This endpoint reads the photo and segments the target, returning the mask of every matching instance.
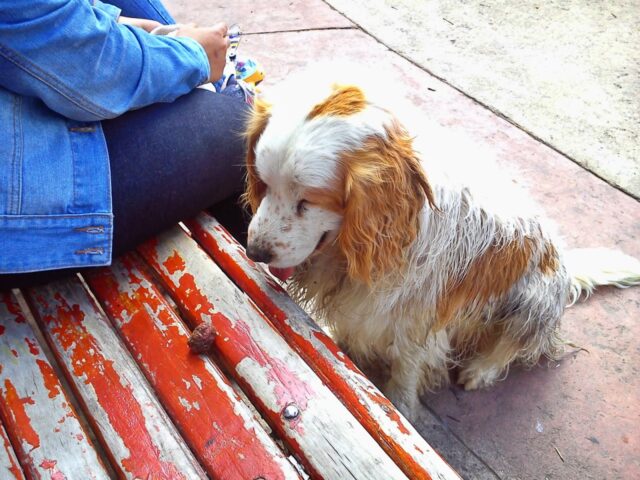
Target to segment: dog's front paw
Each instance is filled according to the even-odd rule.
[[[475,367],[472,365],[462,370],[459,375],[457,381],[458,384],[464,385],[465,391],[474,390],[492,386],[497,380],[501,372],[494,368],[488,368],[484,369]]]

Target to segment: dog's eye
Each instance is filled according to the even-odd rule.
[[[302,215],[307,209],[308,202],[305,200],[300,200],[297,205],[296,207],[296,211],[297,215]]]

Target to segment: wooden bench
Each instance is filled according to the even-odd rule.
[[[337,479],[460,479],[375,387],[263,269],[246,258],[242,247],[210,216],[202,214],[182,228],[178,226],[114,262],[112,266],[36,288],[0,294],[0,437],[0,479],[192,479],[203,478],[257,480],[312,478]],[[192,327],[210,321],[218,333],[211,355],[191,355],[187,343]]]

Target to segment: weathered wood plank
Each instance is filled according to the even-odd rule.
[[[244,292],[248,294],[257,305],[270,319],[283,336],[348,407],[356,417],[410,478],[421,479],[435,478],[456,479],[461,478],[429,445],[412,426],[353,363],[347,356],[343,354],[328,335],[296,304],[276,281],[260,267],[246,257],[244,250],[213,217],[204,213],[186,223],[193,236]]]
[[[108,475],[69,401],[52,367],[43,352],[15,297],[11,293],[0,294],[0,413],[22,468],[29,479],[60,479],[64,478],[107,479]],[[10,471],[16,478],[23,478],[18,466],[11,462],[11,456],[9,451]]]
[[[0,424],[0,441],[2,444],[2,448],[0,448],[0,478],[11,480],[24,480],[25,478],[24,474],[9,439],[4,426]]]
[[[226,480],[267,479],[300,479],[299,475],[235,392],[224,375],[208,357],[190,354],[187,342],[190,332],[159,292],[135,255],[130,253],[118,259],[110,268],[93,270],[85,275],[86,280],[133,356],[154,388],[163,405],[202,464],[212,477]]]
[[[154,240],[143,245],[139,250],[166,284],[181,308],[193,323],[211,322],[219,333],[215,341],[215,349],[252,401],[314,478],[341,479],[394,479],[406,477],[380,447],[302,359],[284,340],[244,293],[237,289],[205,252],[178,226]]]
[[[160,405],[143,375],[113,330],[107,318],[103,315],[78,278],[72,277],[25,291],[25,295],[41,328],[84,408],[86,414],[120,478],[163,479],[169,480],[207,478],[204,473]]]

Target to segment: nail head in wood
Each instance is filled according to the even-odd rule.
[[[289,404],[284,408],[283,413],[284,418],[288,420],[292,420],[298,417],[300,413],[300,411],[298,407],[294,404]]]

